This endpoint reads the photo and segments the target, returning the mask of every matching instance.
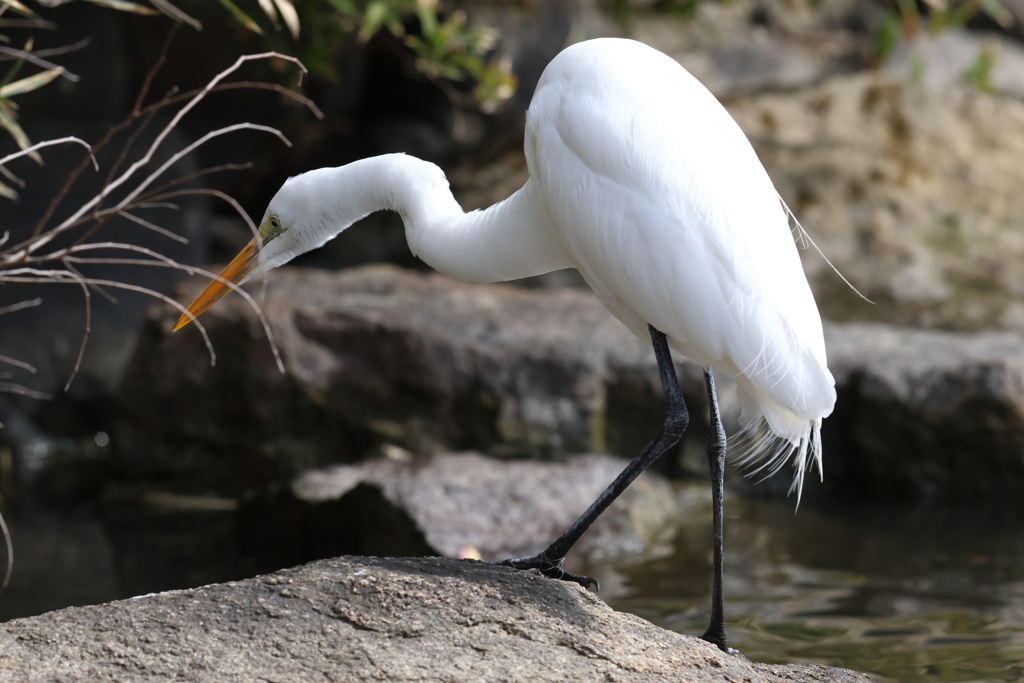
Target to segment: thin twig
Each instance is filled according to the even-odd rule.
[[[237,292],[243,297],[258,317],[270,344],[278,369],[283,375],[286,371],[268,322],[260,307],[250,294],[235,283],[203,268],[181,264],[170,258],[139,246],[114,243],[84,245],[74,248],[76,252],[101,248],[122,249],[146,254],[156,260],[108,258],[86,258],[68,255],[62,257],[60,261],[88,264],[138,265],[156,267],[164,267],[181,270],[191,274],[195,273],[217,281]],[[20,272],[32,270],[33,274],[51,273],[59,275],[62,271],[39,271],[35,269],[19,269],[11,272],[14,277],[8,278],[6,273],[0,272],[0,281],[23,282],[19,278]],[[187,314],[191,321],[195,322],[197,318],[175,302],[175,307]],[[103,281],[85,277],[86,281],[103,284]],[[216,365],[212,359],[211,365]]]
[[[202,336],[211,360],[211,367],[216,364],[216,354],[204,326],[198,322],[197,318],[182,305],[173,299],[159,292],[145,287],[113,281],[94,278],[86,278],[87,283],[141,293],[168,303],[183,314],[187,315],[196,325]],[[20,283],[68,284],[77,280],[68,279],[68,271],[44,271],[26,268],[21,268],[10,271],[13,275],[5,273],[0,273],[0,281]],[[284,367],[279,359],[279,368]],[[275,345],[275,357],[277,357]]]
[[[34,298],[36,299],[27,300],[0,308],[0,315],[12,313],[21,310],[38,306],[43,303],[43,298]]]
[[[121,211],[117,214],[128,219],[150,230],[183,244],[188,244],[189,240],[168,230],[125,211]]]
[[[72,372],[68,379],[63,392],[68,392],[73,381],[79,372],[86,347],[91,330],[91,295],[88,287],[84,281],[80,282],[85,299],[86,314],[84,332],[78,355]],[[69,270],[73,270],[69,265]]]
[[[0,381],[0,392],[17,394],[39,400],[52,400],[52,394],[36,391],[20,385],[4,381]]]
[[[33,366],[25,362],[2,355],[0,355],[0,362],[15,366],[26,370],[33,374],[37,374],[37,369]]]
[[[206,175],[228,170],[245,170],[253,167],[253,162],[245,162],[243,163],[228,163],[199,170],[171,180],[151,190],[152,194],[162,192],[170,188]]]
[[[38,49],[32,51],[31,54],[37,57],[46,57],[59,56],[83,49],[89,45],[90,39],[87,37],[74,44],[54,48]]]
[[[202,188],[181,190],[152,197],[153,200],[159,200],[168,199],[180,196],[199,195],[204,195],[213,196],[222,199],[234,208],[239,215],[246,223],[250,231],[254,236],[258,234],[258,228],[251,218],[238,202],[232,197],[221,191],[217,190]]]
[[[90,156],[86,159],[91,159],[96,170],[99,171],[99,165],[93,153],[93,148],[84,141],[79,138],[72,136],[46,141],[38,143],[18,152],[10,154],[0,159],[0,165],[5,164],[15,159],[29,154],[39,149],[59,144],[70,143],[80,144],[88,150]]]
[[[9,585],[13,570],[14,556],[12,538],[4,517],[0,513],[0,528],[2,530],[6,545],[7,553],[7,566],[5,576],[2,585],[0,585],[0,595],[4,592]]]

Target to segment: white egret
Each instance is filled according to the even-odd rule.
[[[576,267],[608,310],[638,336],[652,340],[668,405],[662,430],[568,531],[537,557],[506,560],[506,564],[589,585],[595,581],[562,571],[562,559],[590,524],[652,462],[681,439],[689,420],[670,356],[670,349],[704,367],[711,414],[708,456],[712,472],[715,541],[711,624],[703,637],[727,651],[722,592],[722,501],[726,438],[718,411],[713,372],[729,373],[738,382],[746,457],[770,474],[791,461],[797,491],[811,462],[821,463],[820,423],[834,409],[834,379],[828,370],[820,318],[797,254],[787,211],[745,135],[713,95],[675,61],[642,43],[621,39],[596,39],[567,47],[545,69],[528,110],[525,143],[529,181],[510,198],[487,209],[466,214],[452,196],[443,172],[433,164],[400,153],[368,158],[337,168],[321,168],[289,179],[270,202],[257,236],[220,274],[237,285],[320,246],[372,211],[391,210],[401,215],[412,252],[440,272],[459,280],[483,283],[521,278]],[[215,280],[196,299],[174,329],[182,327],[230,290]]]

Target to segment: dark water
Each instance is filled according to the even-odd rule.
[[[730,642],[752,660],[774,663],[824,663],[867,672],[880,681],[922,682],[1024,681],[1024,517],[1019,511],[995,510],[875,509],[829,515],[803,509],[794,517],[792,504],[734,499],[726,513],[726,608]],[[612,605],[678,632],[700,635],[707,626],[710,574],[710,514],[684,526],[668,554],[623,570],[620,596],[610,600]]]

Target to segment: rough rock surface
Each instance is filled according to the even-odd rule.
[[[729,681],[865,683],[871,680],[862,674],[824,666],[763,665],[725,654],[699,639],[665,631],[633,615],[616,612],[578,586],[483,563],[434,559],[382,559],[347,557],[323,561],[253,579],[87,607],[69,609],[0,624],[0,666],[6,678],[27,683],[66,680],[142,681],[189,680],[208,682],[250,680],[297,681],[663,681]]]
[[[633,455],[659,430],[664,410],[652,347],[631,334],[587,290],[541,292],[506,286],[471,285],[388,266],[373,266],[336,273],[282,268],[270,274],[263,307],[288,370],[283,376],[275,368],[268,342],[250,307],[237,294],[226,298],[202,316],[219,357],[214,368],[195,325],[171,334],[177,314],[169,305],[152,309],[119,395],[125,414],[112,438],[124,477],[178,479],[171,487],[229,492],[274,480],[287,481],[305,469],[360,458],[377,445],[387,442],[421,454],[474,448],[493,456],[558,456],[571,452],[606,451]],[[682,365],[679,376],[693,413],[692,439],[702,453],[706,406],[701,371],[693,365]],[[196,278],[174,292],[178,300],[189,301],[203,283]]]
[[[1024,183],[1024,103],[1012,96],[979,92],[962,85],[936,89],[887,74],[865,73],[835,78],[792,93],[768,93],[730,102],[729,110],[751,140],[776,186],[819,247],[849,280],[878,304],[874,307],[859,299],[811,248],[804,251],[806,266],[824,316],[834,320],[866,320],[971,330],[993,327],[1024,329],[1024,306],[1019,301],[1024,285]]]
[[[825,329],[830,366],[837,381],[839,397],[835,413],[824,423],[823,436],[826,455],[826,485],[866,498],[941,497],[980,500],[996,495],[1017,499],[1024,484],[1024,337],[1014,333],[967,334],[902,328],[880,325],[830,325]]]
[[[311,505],[307,513],[310,525],[333,537],[359,535],[348,552],[375,555],[425,554],[458,557],[468,548],[475,549],[485,561],[534,555],[565,530],[620,473],[627,461],[603,455],[573,456],[563,463],[524,461],[502,462],[473,453],[435,455],[425,461],[381,459],[354,465],[340,465],[305,473],[291,485],[294,497]],[[593,562],[647,558],[668,551],[679,519],[703,513],[710,503],[710,488],[702,488],[708,496],[686,498],[687,510],[666,480],[649,472],[636,480],[575,546],[570,557],[574,567]]]

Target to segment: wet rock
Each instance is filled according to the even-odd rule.
[[[822,313],[832,320],[864,320],[966,330],[993,328],[1024,329],[1024,308],[1019,301],[1024,284],[1024,197],[1019,190],[1024,180],[1020,159],[1024,154],[1024,104],[1014,96],[984,93],[960,83],[937,89],[890,74],[866,73],[833,78],[795,92],[764,94],[731,101],[729,110],[750,138],[776,186],[819,247],[849,280],[878,304],[872,307],[857,297],[811,248],[804,250],[805,264]]]
[[[73,608],[0,625],[0,664],[11,679],[29,682],[69,678],[80,680],[163,680],[187,674],[202,681],[269,680],[306,680],[313,676],[334,680],[402,680],[505,681],[522,680],[721,681],[726,680],[866,682],[871,679],[854,672],[822,666],[764,665],[723,654],[707,642],[661,629],[637,617],[613,611],[598,598],[575,585],[479,562],[435,559],[383,559],[347,557],[315,563],[255,579],[89,607]]]
[[[213,368],[196,326],[171,334],[177,314],[170,306],[152,308],[119,394],[125,413],[113,436],[121,474],[131,479],[160,478],[183,490],[237,491],[275,481],[287,481],[306,469],[358,459],[385,442],[422,454],[473,448],[497,457],[560,457],[572,452],[607,451],[631,456],[659,429],[664,411],[652,348],[626,330],[589,292],[576,290],[540,292],[505,286],[466,285],[441,277],[376,265],[337,273],[282,268],[269,276],[263,306],[288,373],[277,372],[269,345],[253,311],[239,296],[230,296],[202,316],[219,359]],[[681,382],[694,416],[691,436],[702,454],[702,420],[707,422],[702,374],[694,365],[681,365]],[[195,279],[175,292],[176,299],[188,302],[203,283]]]
[[[346,554],[464,556],[475,551],[484,560],[533,556],[569,527],[626,466],[626,460],[595,454],[570,457],[566,462],[500,461],[469,452],[437,455],[424,461],[384,458],[355,465],[341,465],[305,473],[291,485],[292,496],[305,504],[303,528],[307,543],[328,542]],[[670,552],[670,544],[680,519],[701,516],[710,507],[710,489],[706,496],[681,499],[661,476],[648,472],[631,485],[575,546],[565,567],[571,571],[614,561],[647,559]],[[264,524],[256,524],[264,538],[279,537],[271,543],[279,546],[281,534],[271,533]]]
[[[826,455],[825,472],[826,490],[867,500],[937,497],[953,500],[1014,500],[1024,485],[1024,336],[1011,333],[964,334],[873,325],[827,325],[826,338],[831,369],[836,377],[839,397],[835,414],[824,423],[823,436]]]

